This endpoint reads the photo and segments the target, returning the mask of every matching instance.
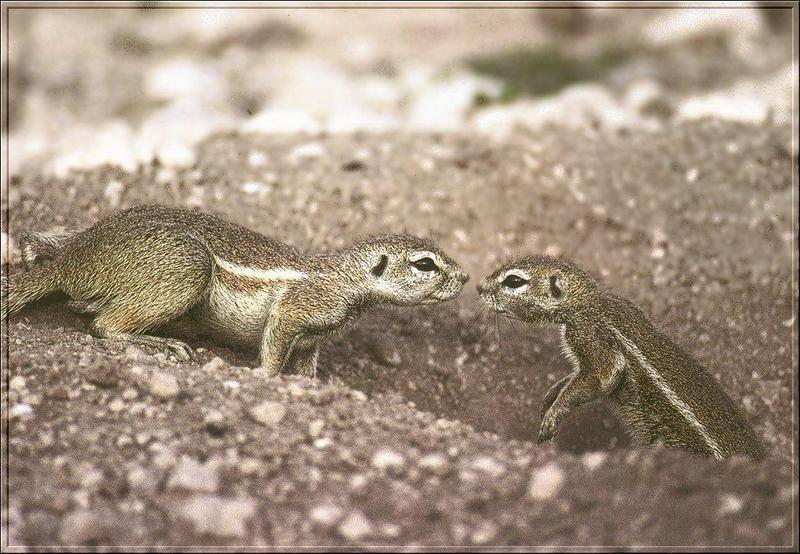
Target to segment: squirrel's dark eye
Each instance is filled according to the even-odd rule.
[[[433,259],[429,257],[425,257],[411,262],[411,263],[415,268],[421,271],[426,272],[437,270],[437,266]]]
[[[558,279],[556,275],[552,275],[550,278],[550,289],[551,295],[555,298],[560,298],[564,292],[558,287]]]
[[[503,280],[501,284],[506,287],[511,288],[518,288],[528,283],[528,281],[516,275],[510,274]]]

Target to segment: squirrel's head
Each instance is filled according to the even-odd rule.
[[[478,286],[478,291],[483,301],[495,310],[509,317],[539,324],[552,323],[566,323],[587,301],[587,297],[597,290],[597,283],[591,276],[572,263],[567,261],[545,256],[534,256],[525,258],[506,264],[484,279]]]
[[[353,251],[357,256],[362,274],[367,284],[366,288],[372,298],[390,304],[406,306],[437,303],[449,300],[459,294],[469,277],[459,266],[431,241],[417,237],[406,235],[386,235],[367,239],[354,247]]]

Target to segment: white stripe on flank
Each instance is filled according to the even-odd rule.
[[[289,269],[280,268],[265,270],[242,266],[227,261],[215,256],[214,258],[217,265],[225,271],[236,275],[242,277],[254,279],[262,281],[301,280],[307,278],[307,273]]]
[[[699,421],[690,407],[678,397],[665,380],[649,362],[646,357],[636,345],[616,328],[612,326],[612,330],[630,354],[634,356],[657,386],[664,394],[668,400],[698,432],[703,438],[710,449],[718,460],[724,459],[720,446],[708,433],[704,425]]]

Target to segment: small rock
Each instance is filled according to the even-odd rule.
[[[135,388],[131,387],[128,387],[123,391],[122,396],[123,399],[129,401],[136,399],[138,396],[138,392]]]
[[[351,397],[355,400],[361,402],[366,402],[368,398],[366,394],[361,391],[353,389],[350,392]]]
[[[121,200],[121,196],[125,189],[125,184],[117,180],[111,180],[106,186],[103,193],[104,197],[108,200],[110,207],[115,208],[119,207]]]
[[[405,458],[400,454],[390,449],[379,449],[373,456],[371,460],[372,467],[382,471],[386,471],[395,475],[401,475],[405,466]]]
[[[338,505],[330,503],[325,503],[315,506],[309,513],[309,519],[313,522],[323,527],[327,528],[332,527],[341,520],[344,510]]]
[[[474,459],[471,465],[472,469],[479,471],[494,478],[498,478],[504,474],[506,470],[505,466],[487,455]]]
[[[564,479],[564,473],[556,463],[550,463],[537,469],[534,472],[528,488],[528,494],[531,498],[539,500],[549,499],[555,496],[562,486]]]
[[[166,372],[155,371],[152,375],[149,384],[149,389],[151,393],[158,398],[163,399],[170,399],[175,397],[180,393],[180,388],[177,380],[175,376]]]
[[[325,421],[321,419],[318,419],[311,422],[308,427],[308,433],[309,437],[314,438],[318,438],[321,434],[325,424]]]
[[[441,454],[436,453],[432,454],[429,454],[419,459],[418,464],[419,468],[430,472],[439,476],[443,476],[450,472],[450,465],[447,459]]]
[[[112,388],[116,386],[120,380],[116,370],[110,366],[100,365],[96,365],[87,369],[84,373],[86,380],[93,385],[103,388]]]
[[[255,421],[267,426],[272,426],[276,425],[282,420],[286,413],[286,409],[281,403],[273,401],[265,401],[250,409],[250,415]]]
[[[159,472],[154,469],[148,469],[138,466],[136,466],[127,473],[127,480],[130,490],[140,494],[152,494],[157,490],[159,481]]]
[[[297,383],[293,382],[286,387],[288,391],[291,396],[298,397],[305,395],[305,389]]]
[[[261,167],[266,166],[269,160],[266,154],[260,151],[251,151],[248,156],[248,164],[252,167]]]
[[[229,428],[226,422],[224,414],[217,410],[210,410],[204,418],[204,426],[209,433],[214,436],[219,436],[225,433]]]
[[[346,539],[353,542],[357,542],[363,539],[372,533],[373,529],[371,523],[362,512],[355,510],[348,515],[340,524],[337,529],[340,535]]]
[[[497,525],[490,521],[481,521],[476,528],[470,535],[470,541],[475,544],[485,544],[491,541],[496,537],[498,530]]]
[[[108,528],[101,516],[92,510],[79,509],[68,514],[63,520],[60,533],[60,540],[65,546],[74,545],[85,545],[91,543],[101,543],[107,538],[108,532]]]
[[[110,402],[107,407],[112,412],[117,413],[121,411],[126,407],[126,403],[120,398],[116,398]]]
[[[255,458],[244,458],[239,464],[239,471],[244,475],[254,475],[260,473],[263,468],[263,465],[261,461]]]
[[[196,492],[201,492],[212,493],[216,491],[219,485],[219,478],[216,469],[207,464],[201,464],[197,461],[191,458],[184,456],[173,470],[167,485],[168,489],[181,489]]]
[[[19,391],[25,389],[26,385],[26,381],[24,377],[17,375],[10,380],[9,385],[10,390],[15,390]]]
[[[15,418],[24,419],[32,416],[33,412],[33,408],[29,404],[23,403],[18,403],[13,406],[10,411],[10,418],[15,419]]]
[[[380,364],[389,367],[397,367],[402,363],[402,359],[398,350],[394,346],[387,344],[382,341],[377,341],[372,345],[372,350],[375,361]]]
[[[247,532],[247,525],[256,513],[256,504],[255,500],[248,498],[229,499],[220,497],[205,495],[195,495],[186,501],[181,508],[181,514],[188,520],[194,524],[195,530],[198,534],[207,534],[219,537],[244,538]]]
[[[317,449],[325,449],[331,446],[334,442],[328,437],[322,437],[314,441],[313,446]]]
[[[247,182],[240,185],[240,190],[246,194],[255,195],[259,194],[263,194],[268,191],[268,187],[263,183],[255,181],[250,181],[252,182]]]
[[[742,499],[735,495],[729,493],[723,495],[720,502],[720,506],[718,512],[720,516],[728,515],[737,513],[741,511],[744,505]]]
[[[152,357],[148,354],[139,348],[132,345],[128,345],[124,351],[124,356],[127,358],[138,361],[143,361],[148,360]]]
[[[216,356],[204,365],[202,368],[203,371],[211,373],[215,373],[222,369],[227,365],[225,361],[221,357]]]
[[[581,459],[583,464],[588,470],[593,471],[599,467],[606,461],[607,455],[605,452],[597,451],[599,452],[588,452],[583,455]]]

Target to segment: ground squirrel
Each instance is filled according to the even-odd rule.
[[[658,330],[641,310],[629,301],[601,288],[595,279],[572,263],[549,257],[537,256],[522,259],[501,267],[480,283],[478,289],[483,300],[496,311],[508,317],[539,325],[552,324],[561,325],[563,351],[574,365],[575,371],[557,382],[547,393],[543,403],[539,442],[551,439],[556,434],[559,424],[575,408],[597,398],[609,398],[617,404],[621,416],[638,444],[649,445],[661,440],[665,445],[720,459],[736,454],[744,454],[759,459],[766,455],[765,448],[746,419],[712,376],[678,345]]]
[[[186,329],[207,334],[224,342],[259,347],[259,363],[271,373],[278,373],[285,366],[293,366],[304,375],[315,376],[318,340],[357,318],[365,309],[381,304],[409,306],[447,301],[458,294],[469,277],[431,241],[407,235],[391,235],[368,238],[348,248],[317,256],[304,256],[294,248],[240,226],[198,212],[157,206],[140,206],[117,213],[82,231],[70,230],[22,236],[21,245],[26,266],[40,258],[47,263],[8,278],[8,297],[1,316],[16,313],[30,302],[59,290],[69,296],[69,307],[79,312],[95,314],[90,330],[99,337],[115,337],[139,344],[168,348],[184,359],[192,353],[182,341],[142,334],[158,330],[167,336]]]

